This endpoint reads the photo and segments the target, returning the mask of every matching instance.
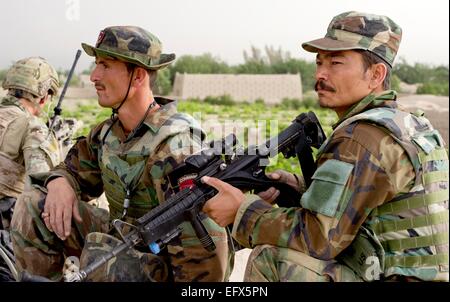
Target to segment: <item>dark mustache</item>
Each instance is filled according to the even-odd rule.
[[[332,87],[326,84],[323,80],[316,81],[315,88],[316,93],[319,89],[331,92],[336,92],[336,90]]]

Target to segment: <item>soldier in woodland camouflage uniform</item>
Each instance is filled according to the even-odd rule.
[[[15,211],[21,219],[14,220],[12,233],[15,253],[20,269],[56,280],[60,279],[65,257],[75,256],[80,258],[82,268],[121,243],[114,232],[106,234],[110,229],[109,221],[119,218],[131,223],[170,196],[174,192],[164,177],[183,161],[185,157],[200,148],[204,134],[192,117],[178,112],[174,101],[153,96],[152,89],[158,70],[167,66],[175,60],[175,54],[161,54],[161,43],[158,38],[141,28],[129,26],[112,26],[101,31],[95,47],[83,43],[82,47],[88,55],[96,57],[96,66],[90,76],[97,90],[99,105],[113,109],[112,117],[93,128],[87,137],[80,138],[68,154],[65,160],[48,174],[40,176],[35,190],[22,194],[23,207]],[[184,223],[182,235],[176,238],[157,256],[149,253],[148,247],[139,246],[121,254],[93,273],[88,279],[95,281],[226,281],[230,272],[229,261],[233,255],[229,253],[226,232],[211,220],[206,218],[206,226],[218,248],[212,252],[205,251],[189,223]],[[83,201],[98,196],[104,191],[109,203],[109,214],[101,208],[94,208]],[[39,206],[39,201],[45,197],[45,205],[43,211]]]
[[[248,281],[330,281],[415,280],[448,281],[448,156],[441,136],[420,112],[413,114],[402,111],[396,101],[396,92],[389,89],[389,74],[401,40],[401,28],[387,17],[355,12],[347,12],[332,18],[326,37],[301,44],[305,50],[317,53],[316,88],[321,106],[334,109],[339,118],[331,135],[319,150],[316,170],[311,184],[303,194],[298,208],[275,208],[269,203],[280,194],[273,187],[257,196],[250,195],[246,198],[239,190],[214,178],[205,178],[205,182],[217,188],[221,192],[205,204],[204,211],[222,226],[233,222],[233,236],[241,244],[252,249],[244,279]],[[302,187],[290,173],[280,171],[272,176],[299,188]]]
[[[1,86],[9,91],[7,96],[0,100],[0,229],[8,229],[10,217],[9,211],[24,189],[25,175],[48,171],[60,162],[57,142],[54,136],[49,134],[49,128],[38,118],[44,106],[50,102],[52,96],[57,94],[59,86],[58,76],[55,70],[45,59],[38,57],[30,57],[18,61],[9,69]]]

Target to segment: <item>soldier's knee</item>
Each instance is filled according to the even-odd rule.
[[[12,240],[14,249],[27,245],[25,242],[33,241],[38,235],[37,229],[41,230],[42,229],[48,233],[42,221],[38,221],[40,217],[41,210],[39,208],[39,202],[46,196],[43,192],[35,188],[31,188],[21,194],[16,202],[11,223],[11,240]],[[40,228],[37,228],[38,223],[42,225]]]
[[[33,217],[39,217],[41,210],[39,208],[39,204],[45,196],[45,194],[39,190],[35,188],[31,188],[28,190],[23,192],[19,197],[16,202],[12,218],[11,226],[12,230],[16,229],[22,225],[27,224],[33,223]]]
[[[248,261],[251,262],[256,262],[256,264],[260,264],[261,262],[268,261],[274,261],[272,260],[278,257],[278,248],[272,245],[259,245],[252,249],[252,251],[249,256]]]

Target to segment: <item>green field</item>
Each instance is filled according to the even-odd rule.
[[[334,111],[314,107],[314,108],[301,105],[291,106],[285,103],[277,106],[269,106],[261,102],[251,103],[217,104],[213,104],[197,100],[191,100],[187,101],[180,101],[178,104],[179,111],[187,113],[201,121],[202,128],[207,132],[207,140],[219,139],[224,135],[228,134],[234,129],[227,127],[225,129],[224,125],[235,127],[235,133],[239,139],[239,143],[245,147],[250,143],[257,142],[255,133],[259,132],[261,138],[259,142],[262,142],[287,127],[298,114],[309,111],[314,111],[318,117],[327,136],[331,133],[331,126],[337,119]],[[83,121],[83,127],[78,131],[77,136],[82,135],[86,135],[94,125],[110,117],[112,110],[99,107],[96,100],[94,99],[77,106],[75,110],[63,110],[63,115],[69,117],[73,117]],[[300,171],[297,159],[284,159],[280,154],[276,159],[272,160],[271,164],[266,170],[271,171],[277,169],[283,169],[299,173]]]

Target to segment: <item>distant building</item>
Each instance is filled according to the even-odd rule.
[[[302,86],[300,74],[209,74],[184,74],[176,73],[173,88],[172,95],[180,99],[197,98],[204,98],[208,96],[220,96],[228,94],[236,101],[247,101],[252,102],[258,99],[262,99],[268,104],[280,103],[283,98],[293,98],[302,99]]]

